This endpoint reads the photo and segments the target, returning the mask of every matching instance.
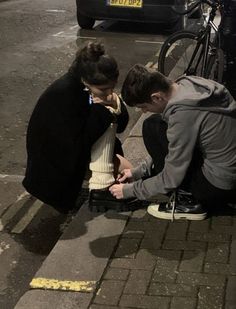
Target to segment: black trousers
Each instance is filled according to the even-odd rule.
[[[196,199],[203,203],[207,204],[212,203],[217,204],[221,203],[236,202],[236,190],[223,190],[212,185],[205,177],[202,172],[201,168],[203,160],[201,153],[196,147],[190,166],[180,187],[180,188],[185,190],[191,192]],[[144,143],[149,154],[152,157],[154,166],[152,171],[153,175],[156,175],[162,171],[164,167],[165,162],[165,158],[168,153],[168,142],[166,133],[168,125],[162,119],[160,115],[154,114],[145,120],[143,124],[143,137]]]

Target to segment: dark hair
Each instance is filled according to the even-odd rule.
[[[82,79],[89,84],[100,85],[105,84],[111,81],[117,81],[119,74],[118,66],[116,60],[112,56],[108,55],[105,51],[104,45],[100,43],[90,42],[88,44],[77,52],[76,57],[69,71],[77,78]]]
[[[132,106],[136,106],[137,104],[141,104],[150,102],[151,98],[151,94],[154,92],[161,91],[165,92],[165,93],[169,91],[172,84],[172,81],[167,78],[159,72],[152,69],[148,69],[144,66],[140,64],[135,64],[129,71],[126,77],[122,87],[121,94],[123,99],[127,105]]]

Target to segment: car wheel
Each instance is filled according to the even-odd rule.
[[[92,29],[95,23],[95,19],[91,18],[80,13],[78,7],[77,9],[77,19],[79,26],[83,29]]]

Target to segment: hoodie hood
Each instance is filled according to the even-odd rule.
[[[236,116],[236,102],[230,94],[228,90],[222,85],[214,81],[195,76],[184,76],[176,80],[176,82],[179,86],[175,95],[169,101],[163,113],[163,118],[168,119],[170,114],[171,114],[177,110],[187,110],[194,109],[206,111],[210,111],[218,113],[228,114]]]

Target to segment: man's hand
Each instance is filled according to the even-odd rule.
[[[124,184],[116,184],[112,185],[109,189],[109,190],[113,196],[117,198],[117,199],[121,199],[124,198],[123,193],[123,188]]]
[[[125,181],[131,182],[132,180],[132,174],[131,169],[125,169],[121,171],[117,178],[117,182],[118,180],[120,183],[127,182]]]

